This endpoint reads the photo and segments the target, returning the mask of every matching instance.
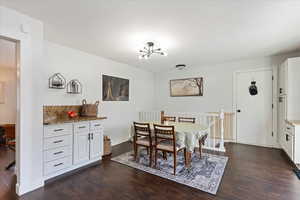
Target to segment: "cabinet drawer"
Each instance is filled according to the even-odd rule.
[[[59,136],[64,135],[68,135],[72,134],[72,124],[62,124],[58,125],[48,125],[44,126],[44,136],[45,138]]]
[[[47,150],[56,148],[66,146],[70,146],[72,143],[72,135],[67,135],[63,136],[55,137],[52,138],[48,138],[44,140],[44,150]]]
[[[72,163],[72,159],[71,156],[67,156],[69,157],[60,158],[62,159],[57,159],[57,160],[45,163],[44,168],[44,175],[48,175],[58,171],[66,168],[71,167]]]
[[[290,125],[292,124],[286,123],[285,131],[293,135],[294,135],[294,130],[295,132],[294,127],[295,126]]]
[[[80,123],[74,123],[74,133],[76,133],[81,132],[81,133],[85,132],[89,132],[89,122],[82,122]]]
[[[104,129],[103,128],[103,127],[100,121],[91,121],[90,124],[90,131],[95,131]]]
[[[45,151],[44,152],[44,162],[48,162],[51,161],[65,157],[73,155],[72,154],[72,146],[68,146],[64,147],[60,147],[58,148]]]

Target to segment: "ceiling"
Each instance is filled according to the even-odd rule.
[[[177,0],[92,0],[85,1],[81,0],[4,0],[4,5],[41,20],[45,23],[45,38],[48,40],[131,65],[156,72],[173,68],[176,64],[183,63],[190,67],[200,67],[204,65],[218,63],[235,60],[266,56],[294,50],[300,48],[300,0],[191,0],[187,1]],[[139,60],[137,52],[147,41],[153,41],[168,52],[168,57],[154,56],[148,60]]]
[[[1,38],[0,39],[0,68],[16,68],[16,43],[11,41],[5,40]]]

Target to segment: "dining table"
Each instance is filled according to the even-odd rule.
[[[161,125],[174,126],[174,128],[176,136],[176,143],[180,146],[185,146],[186,148],[186,166],[190,166],[191,162],[192,154],[193,153],[195,148],[200,146],[199,145],[199,140],[200,140],[204,138],[208,135],[209,126],[202,124],[196,123],[176,122],[164,122],[163,124],[160,122],[151,122],[147,121],[149,122],[141,122],[144,123],[149,123],[152,131],[154,134],[154,124]]]

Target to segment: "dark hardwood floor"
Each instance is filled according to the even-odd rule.
[[[140,171],[106,159],[101,164],[85,169],[80,170],[70,175],[64,176],[48,183],[45,187],[25,195],[19,198],[14,194],[14,186],[12,186],[15,180],[12,176],[11,172],[3,172],[1,165],[0,200],[12,200],[16,199],[29,200],[98,200],[102,199],[106,200],[113,199],[119,200],[136,199],[150,200],[154,199],[181,200],[185,199],[194,200],[275,200],[300,200],[300,181],[294,174],[292,170],[293,166],[281,150],[237,144],[226,144],[227,151],[225,155],[229,156],[229,161],[222,181],[216,196],[205,193],[198,190]],[[114,156],[130,150],[132,146],[128,143],[124,143],[113,148],[113,154]],[[2,159],[3,153],[0,153]]]

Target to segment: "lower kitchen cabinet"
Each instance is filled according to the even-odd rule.
[[[103,152],[103,126],[100,120],[95,120],[91,121],[87,121],[75,123],[70,123],[50,125],[45,125],[44,128],[44,176],[45,180],[62,174],[72,170],[97,161],[101,160]]]

